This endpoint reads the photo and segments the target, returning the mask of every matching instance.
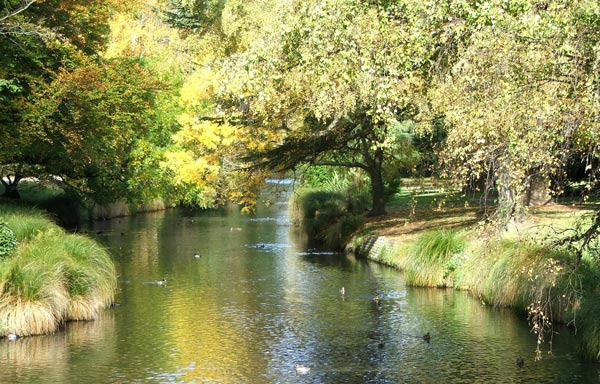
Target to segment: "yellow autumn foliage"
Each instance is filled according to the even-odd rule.
[[[220,167],[205,157],[198,157],[193,152],[185,150],[173,150],[165,153],[165,161],[160,165],[173,171],[176,184],[190,184],[205,187],[211,187],[217,180],[219,173]]]

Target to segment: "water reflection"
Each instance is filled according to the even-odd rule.
[[[0,383],[42,382],[63,383],[169,383],[422,383],[523,382],[594,383],[599,381],[598,367],[581,362],[568,338],[556,338],[554,354],[537,363],[532,360],[535,339],[522,319],[509,311],[492,311],[466,295],[448,290],[405,288],[401,275],[390,269],[324,250],[311,249],[288,227],[286,213],[276,206],[256,219],[232,211],[202,213],[173,210],[95,224],[90,230],[111,250],[117,264],[120,277],[118,300],[122,306],[106,311],[98,321],[68,324],[65,330],[55,335],[0,342]],[[310,374],[299,375],[295,368],[297,363],[310,367]],[[518,355],[525,356],[525,366],[519,370],[515,363]],[[146,284],[165,278],[167,285]],[[432,336],[429,343],[422,339],[427,331]]]

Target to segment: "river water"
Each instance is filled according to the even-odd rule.
[[[406,288],[401,274],[388,268],[321,249],[309,249],[304,240],[290,227],[285,204],[276,204],[269,208],[261,208],[255,217],[240,215],[235,209],[207,212],[172,210],[95,223],[85,229],[110,249],[119,271],[118,307],[106,310],[98,321],[70,323],[55,335],[0,341],[0,383],[600,383],[600,367],[580,360],[567,329],[554,338],[553,353],[534,363],[535,339],[523,317],[506,310],[492,310],[464,293],[449,290]],[[308,375],[296,372],[296,363],[310,368]],[[521,369],[514,364],[519,355],[526,361]],[[428,331],[432,337],[429,343],[421,337]],[[166,278],[166,286],[154,283]],[[372,299],[379,295],[379,304]]]

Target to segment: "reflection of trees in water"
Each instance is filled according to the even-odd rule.
[[[69,366],[73,355],[74,347],[91,346],[95,348],[87,348],[86,351],[93,350],[94,356],[90,356],[92,366],[102,365],[103,361],[110,360],[114,354],[109,352],[115,350],[115,346],[110,342],[116,338],[106,336],[115,333],[114,315],[108,310],[102,312],[96,321],[88,321],[70,322],[62,329],[53,335],[36,336],[19,338],[15,341],[0,340],[0,366],[12,368],[0,370],[0,383],[19,382],[28,382],[28,376],[39,377],[40,371],[51,382],[69,382],[72,377]],[[77,356],[78,361],[81,356]]]

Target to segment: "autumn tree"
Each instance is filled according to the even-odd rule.
[[[253,137],[261,137],[266,144],[264,150],[251,152],[246,158],[259,168],[282,170],[292,169],[302,164],[355,167],[364,171],[370,179],[372,198],[371,215],[385,214],[385,203],[383,165],[399,156],[397,127],[415,116],[422,91],[422,74],[429,52],[426,39],[422,39],[422,9],[409,2],[390,5],[371,4],[349,1],[325,1],[291,2],[279,14],[278,25],[266,31],[262,41],[243,54],[231,57],[224,69],[230,76],[224,80],[219,102],[223,109],[230,111],[230,118],[245,125]]]
[[[138,145],[151,134],[154,100],[162,85],[141,65],[130,59],[113,60],[97,63],[91,62],[72,71],[62,70],[51,83],[35,89],[30,101],[25,107],[24,123],[26,127],[21,130],[27,139],[28,164],[37,166],[43,174],[59,177],[64,184],[96,202],[105,203],[124,197],[131,197],[141,192],[129,190],[129,183],[141,165],[135,161],[136,151],[144,151]],[[150,178],[144,181],[149,187],[156,184]]]
[[[523,216],[528,205],[548,201],[552,186],[557,193],[563,185],[565,167],[574,157],[585,153],[588,174],[592,176],[596,171],[589,160],[598,156],[599,68],[598,46],[600,11],[598,4],[585,1],[570,1],[542,2],[525,0],[516,2],[491,1],[484,4],[462,4],[448,10],[447,19],[453,21],[449,27],[458,38],[454,40],[457,56],[449,71],[439,71],[431,96],[432,103],[443,116],[449,130],[443,158],[448,175],[461,182],[482,177],[486,182],[486,191],[497,190],[499,203],[498,215],[502,222]]]
[[[57,0],[39,1],[4,1],[0,9],[0,171],[8,195],[18,197],[17,186],[22,177],[34,175],[39,170],[31,160],[36,157],[35,148],[29,145],[28,139],[23,130],[23,111],[33,89],[38,86],[50,83],[62,67],[68,70],[76,69],[87,57],[92,56],[105,46],[112,1],[61,1]]]

